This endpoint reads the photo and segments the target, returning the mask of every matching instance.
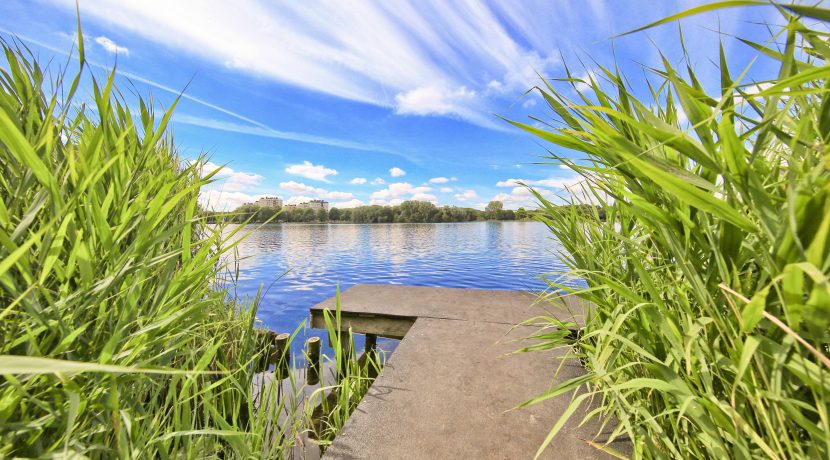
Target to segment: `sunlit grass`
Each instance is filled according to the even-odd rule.
[[[539,195],[543,210],[538,216],[561,242],[571,277],[585,279],[588,288],[578,290],[566,283],[552,282],[552,289],[577,295],[595,305],[582,331],[577,335],[550,334],[551,346],[570,346],[589,374],[553,389],[539,399],[574,393],[573,405],[551,431],[552,439],[568,417],[604,419],[618,423],[611,440],[627,435],[632,440],[635,458],[828,458],[830,454],[830,282],[830,173],[830,109],[827,22],[830,10],[803,6],[779,8],[787,24],[774,38],[784,44],[779,48],[763,43],[743,42],[780,64],[780,74],[767,82],[746,81],[743,69],[729,69],[730,58],[720,48],[720,92],[707,94],[690,67],[682,73],[665,60],[661,69],[648,69],[651,94],[647,101],[636,96],[618,69],[600,68],[598,77],[585,82],[589,89],[579,93],[570,72],[564,82],[550,82],[538,89],[562,124],[540,128],[520,123],[516,125],[546,141],[585,154],[578,162],[552,155],[551,159],[584,176],[584,189],[575,191],[573,201],[600,204],[606,216],[559,207]],[[601,410],[584,413],[584,403],[593,398]],[[606,449],[603,438],[594,445]]]

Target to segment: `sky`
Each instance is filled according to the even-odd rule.
[[[170,106],[179,94],[183,95],[173,117],[173,133],[181,156],[192,160],[206,154],[208,171],[223,166],[215,182],[203,190],[201,201],[214,210],[229,210],[263,196],[280,196],[290,203],[322,198],[339,208],[370,204],[395,204],[411,199],[482,209],[492,199],[503,201],[506,208],[533,207],[534,199],[520,181],[551,197],[564,194],[580,178],[555,164],[541,164],[548,149],[567,157],[580,158],[577,154],[548,146],[498,117],[534,124],[531,116],[550,121],[552,113],[531,89],[545,78],[564,77],[566,64],[578,79],[597,74],[597,64],[621,67],[637,91],[643,91],[647,67],[660,67],[660,50],[676,65],[684,66],[676,22],[620,38],[615,36],[701,3],[690,1],[625,0],[547,1],[297,1],[273,2],[233,1],[79,0],[89,70],[100,77],[115,65],[118,83],[131,107],[150,94],[160,110]],[[769,36],[762,23],[780,21],[771,7],[722,10],[681,21],[691,64],[707,89],[718,86],[717,45],[722,38],[734,72],[752,63],[748,78],[766,78],[774,66],[734,39],[735,35],[764,41]],[[76,39],[75,0],[4,0],[0,5],[0,38],[20,40],[33,50],[42,63],[66,65]],[[572,95],[586,87],[577,83]],[[91,100],[91,87],[82,88]]]

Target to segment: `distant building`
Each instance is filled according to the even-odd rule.
[[[315,209],[317,210],[322,209],[328,212],[329,206],[329,202],[322,200],[312,200],[306,203],[303,203],[304,207],[311,209]]]
[[[277,208],[281,208],[283,205],[283,200],[278,197],[264,197],[258,199],[254,204],[261,207]]]
[[[285,205],[285,209],[306,209],[319,210],[321,209],[327,212],[329,209],[329,202],[322,200],[311,200],[311,201],[294,204]]]

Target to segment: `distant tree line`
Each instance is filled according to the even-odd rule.
[[[531,213],[521,208],[516,211],[504,209],[501,201],[491,201],[483,211],[468,207],[446,206],[439,207],[429,202],[410,200],[395,206],[387,206],[373,205],[342,209],[334,207],[328,211],[309,209],[285,209],[265,207],[254,205],[244,205],[229,213],[214,213],[214,219],[219,216],[232,222],[241,223],[249,221],[253,223],[274,222],[328,222],[351,223],[424,223],[463,222],[493,220],[515,220],[530,219]]]
[[[469,207],[446,206],[439,207],[429,202],[411,200],[395,206],[374,205],[340,209],[335,207],[327,211],[320,209],[285,209],[265,207],[254,205],[243,205],[229,213],[214,213],[209,217],[209,221],[214,221],[219,218],[236,223],[292,222],[305,223],[441,223],[458,222],[528,220],[533,218],[534,211],[521,208],[517,210],[505,210],[501,201],[491,201],[483,211]],[[603,208],[585,204],[559,206],[562,212],[576,211],[587,214],[593,214],[595,209],[599,217],[604,221],[605,213]]]

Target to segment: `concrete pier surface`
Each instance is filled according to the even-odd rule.
[[[537,331],[534,327],[516,325],[539,315],[552,315],[561,320],[582,321],[585,309],[577,299],[563,298],[558,306],[547,303],[535,304],[536,296],[516,291],[462,289],[381,285],[357,285],[341,293],[341,315],[344,328],[351,327],[354,333],[368,333],[402,339],[366,395],[327,451],[324,458],[341,459],[432,459],[455,458],[531,459],[571,400],[573,394],[565,394],[532,406],[511,410],[521,403],[566,380],[586,373],[578,361],[573,359],[562,360],[566,350],[510,354],[534,342],[521,339]],[[601,431],[599,419],[579,426],[590,405],[578,410],[540,458],[563,459],[613,458],[587,442],[603,443],[611,431],[610,424]],[[335,309],[333,297],[311,308],[312,327],[322,327],[322,309]],[[609,446],[626,453],[630,447],[623,440]]]

